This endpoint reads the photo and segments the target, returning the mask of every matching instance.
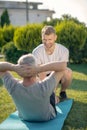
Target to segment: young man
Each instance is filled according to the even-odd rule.
[[[49,63],[55,61],[59,62],[60,63],[61,61],[61,65],[64,61],[66,63],[66,67],[67,65],[68,60],[69,62],[69,50],[65,47],[62,45],[58,43],[55,43],[55,42],[57,38],[56,32],[55,31],[53,27],[51,26],[45,26],[42,30],[42,44],[41,44],[32,51],[34,52],[32,52],[35,57],[36,57],[37,61],[38,64],[40,65],[45,63]],[[63,100],[67,98],[66,91],[66,90],[69,86],[71,84],[72,78],[72,73],[71,69],[67,68],[64,73],[63,78],[62,76],[60,80],[61,88],[60,94],[59,96],[60,100]],[[42,79],[46,76],[47,76],[51,73],[49,72],[46,72],[42,73],[38,76]]]
[[[52,98],[51,96],[55,88],[59,82],[63,75],[66,68],[66,64],[65,63],[61,63],[55,62],[46,64],[39,66],[37,65],[34,56],[31,54],[27,54],[29,55],[25,55],[19,58],[18,63],[18,65],[16,65],[6,62],[0,62],[0,76],[2,77],[4,85],[12,97],[15,104],[17,108],[19,115],[19,116],[22,120],[31,121],[47,121],[55,118],[57,113],[56,111],[55,104],[55,100],[52,95]],[[53,72],[47,77],[43,80],[41,81],[37,81],[37,75],[35,75],[35,73],[39,73],[45,71],[53,71],[51,70],[55,70],[55,72]],[[14,71],[21,75],[23,79],[23,80],[20,81],[14,78],[7,70]],[[35,70],[38,70],[32,75],[26,74],[26,67],[29,71],[29,68],[33,68],[32,71],[35,67]],[[59,64],[59,68],[57,67],[58,65]],[[25,76],[24,74],[25,72]]]

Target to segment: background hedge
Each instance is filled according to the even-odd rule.
[[[62,44],[68,48],[70,52],[70,61],[72,61],[76,63],[81,63],[83,58],[83,56],[82,52],[83,48],[86,43],[87,31],[85,27],[83,26],[85,25],[76,24],[75,22],[71,21],[65,21],[63,22],[62,22],[58,25],[55,27],[58,38],[57,37],[57,42],[61,43]]]
[[[2,28],[0,28],[0,47],[1,53],[5,55],[6,60],[11,62],[15,63],[20,56],[26,53],[31,53],[34,48],[38,46],[42,42],[41,39],[41,31],[42,27],[46,24],[30,24],[23,26],[19,27],[15,27],[11,25],[7,26],[5,26]],[[60,43],[67,47],[69,49],[70,53],[70,62],[75,63],[87,63],[87,52],[86,54],[87,46],[87,26],[86,28],[85,24],[78,23],[74,21],[70,20],[64,20],[60,22],[56,22],[55,26],[54,27],[56,31],[56,33],[58,37],[56,42]]]
[[[41,33],[42,25],[40,24],[31,24],[26,26],[18,28],[17,29],[15,32],[14,37],[14,42],[16,47],[21,50],[25,50],[29,52],[32,52],[33,49],[41,43]]]

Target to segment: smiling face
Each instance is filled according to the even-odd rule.
[[[55,47],[55,42],[57,38],[56,34],[52,33],[48,35],[42,34],[42,41],[46,49],[49,49],[53,47],[54,45]]]
[[[55,48],[55,42],[57,38],[57,36],[55,30],[52,26],[44,26],[42,29],[41,34],[42,32],[42,41],[45,47],[45,49],[49,51],[50,50],[53,48]]]

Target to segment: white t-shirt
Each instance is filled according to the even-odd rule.
[[[54,52],[50,55],[47,54],[44,47],[44,44],[41,44],[32,51],[34,52],[32,52],[36,59],[37,64],[42,64],[55,61],[64,62],[68,62],[69,60],[69,52],[67,48],[60,44],[56,43],[54,44],[56,44],[55,47]]]

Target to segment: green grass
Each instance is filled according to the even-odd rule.
[[[69,89],[67,89],[67,91],[68,97],[73,99],[74,100],[73,105],[69,114],[68,115],[68,116],[64,123],[63,130],[87,130],[87,64],[81,64],[79,65],[75,64],[77,65],[72,64],[71,66],[70,64],[70,67],[73,71],[73,80],[71,85]],[[15,106],[10,96],[4,87],[2,87],[3,85],[2,86],[2,82],[0,79],[0,87],[1,85],[0,90],[0,122],[1,122],[6,119],[9,115],[11,113],[15,111]],[[12,74],[16,77],[19,77],[14,73]],[[58,90],[59,92],[59,89]]]
[[[71,65],[70,68],[72,68],[73,72],[73,79],[72,83],[70,87],[67,91],[67,93],[69,97],[74,99],[74,102],[71,110],[66,120],[65,121],[64,125],[63,130],[87,130],[87,64],[82,64],[78,65]]]

